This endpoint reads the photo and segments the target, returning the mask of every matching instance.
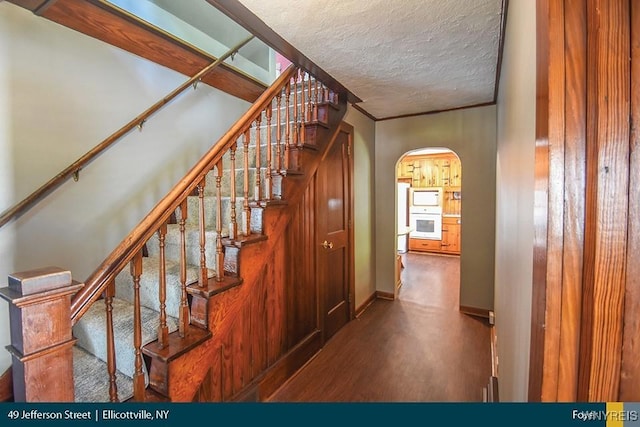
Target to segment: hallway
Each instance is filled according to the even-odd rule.
[[[402,285],[397,301],[377,300],[358,318],[349,323],[333,337],[312,361],[287,383],[270,397],[269,401],[292,402],[378,402],[481,401],[483,388],[491,376],[490,343],[490,331],[486,320],[458,313],[459,258],[411,253],[403,255],[404,269],[402,273]]]

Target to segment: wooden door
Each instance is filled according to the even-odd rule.
[[[353,281],[351,280],[352,262],[352,242],[350,225],[352,208],[351,179],[351,130],[344,124],[319,168],[317,176],[317,238],[318,252],[317,273],[320,295],[323,336],[325,342],[352,318],[353,309],[352,294]]]

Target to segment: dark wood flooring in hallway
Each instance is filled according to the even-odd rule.
[[[288,382],[270,397],[268,401],[287,402],[448,402],[482,401],[482,389],[487,383],[491,374],[490,330],[486,320],[462,314],[458,311],[459,281],[459,258],[424,254],[408,253],[403,256],[402,286],[397,301],[376,300],[361,316],[348,324],[334,336],[316,356]]]

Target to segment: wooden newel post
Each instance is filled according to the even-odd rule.
[[[10,274],[8,287],[0,289],[0,296],[9,302],[11,345],[6,347],[12,356],[14,401],[39,402],[65,402],[74,401],[73,363],[72,348],[75,342],[72,333],[70,310],[71,296],[84,285],[73,281],[70,272],[56,267],[46,267],[41,269]]]

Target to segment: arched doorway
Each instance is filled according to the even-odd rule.
[[[401,292],[404,296],[424,298],[424,289],[416,289],[414,284],[402,289],[403,277],[419,278],[418,272],[407,272],[404,268],[429,269],[435,273],[433,277],[441,282],[432,291],[440,295],[447,294],[446,300],[456,300],[457,305],[460,284],[461,222],[462,200],[461,184],[462,180],[462,167],[460,159],[455,152],[447,148],[426,148],[405,153],[398,161],[396,167],[396,214],[398,233],[396,244],[396,281],[395,298],[402,298]]]

